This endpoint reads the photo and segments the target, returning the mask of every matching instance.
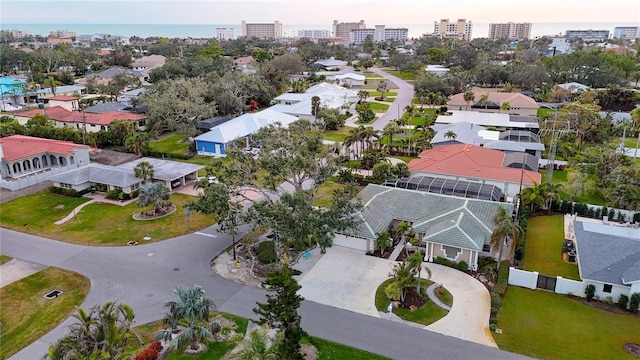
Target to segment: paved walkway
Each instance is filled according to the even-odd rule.
[[[60,225],[76,217],[82,208],[91,204],[98,203],[104,203],[111,204],[119,206],[125,206],[137,200],[133,199],[125,201],[113,200],[105,198],[104,194],[98,193],[94,193],[92,194],[87,194],[83,197],[91,198],[92,200],[81,204],[74,208],[71,213],[70,213],[62,219],[55,222],[55,225]]]
[[[434,302],[437,306],[447,311],[451,311],[451,307],[441,301],[440,300],[435,293],[435,291],[440,285],[441,284],[434,283],[428,287],[427,290],[427,294],[430,300]]]
[[[21,279],[27,277],[40,271],[46,268],[46,266],[41,265],[23,261],[17,259],[13,259],[0,266],[0,287],[3,287]]]
[[[375,306],[375,292],[379,285],[388,278],[395,261],[364,255],[359,251],[335,245],[327,250],[327,256],[322,257],[308,273],[303,275],[300,281],[301,289],[299,293],[307,299],[323,304],[379,318],[389,318],[389,314],[379,312]],[[454,269],[433,263],[426,264],[432,272],[431,281],[442,285],[453,295],[454,303],[450,310],[449,314],[435,323],[425,327],[421,325],[423,329],[497,348],[489,329],[490,299],[489,294],[484,285],[469,275]]]

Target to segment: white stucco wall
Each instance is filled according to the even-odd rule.
[[[531,272],[518,269],[510,267],[509,271],[508,284],[527,288],[535,290],[537,286],[538,272]]]

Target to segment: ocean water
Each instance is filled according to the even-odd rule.
[[[22,30],[34,35],[48,35],[49,31],[58,30],[66,30],[75,31],[77,35],[106,34],[114,35],[146,37],[159,36],[173,38],[216,38],[216,28],[233,28],[235,37],[241,35],[241,24],[34,24],[0,23],[0,30]],[[565,23],[533,23],[531,33],[532,37],[547,35],[556,35],[564,32],[569,29],[586,29],[609,30],[613,35],[613,29],[618,26],[639,26],[640,24],[631,22],[610,23],[574,23],[569,22]],[[421,24],[390,24],[386,27],[407,27],[410,38],[418,38],[424,34],[433,32],[433,22]],[[295,25],[283,24],[283,36],[296,37],[298,30],[307,29],[321,29],[331,31],[331,24],[301,24]],[[488,37],[489,23],[473,23],[473,38]],[[368,27],[375,24],[367,24]]]

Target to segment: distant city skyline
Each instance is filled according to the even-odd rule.
[[[292,0],[211,0],[167,1],[141,0],[134,1],[118,0],[19,0],[3,0],[0,4],[0,23],[96,24],[222,24],[239,23],[243,20],[254,23],[279,21],[283,24],[330,24],[334,20],[346,22],[364,20],[368,26],[388,24],[429,24],[447,18],[454,20],[462,18],[478,23],[528,22],[534,23],[621,22],[640,22],[640,2],[636,0],[621,0],[606,3],[594,0],[567,0],[563,1],[543,0],[524,2],[500,0],[481,2],[474,0],[458,0],[435,7],[432,1],[416,0],[407,0],[395,3],[384,0],[349,0],[345,1],[327,0],[319,2]]]

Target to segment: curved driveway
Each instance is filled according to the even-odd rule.
[[[370,70],[375,73],[394,83],[399,88],[391,90],[398,93],[393,103],[390,104],[388,110],[377,120],[371,126],[376,130],[382,131],[389,121],[400,118],[404,112],[406,106],[412,103],[414,92],[414,87],[406,81],[388,73],[378,68],[371,68]]]
[[[117,300],[131,305],[135,310],[137,323],[141,324],[161,319],[163,314],[163,304],[170,296],[170,289],[178,285],[190,286],[194,284],[201,284],[218,305],[218,310],[250,318],[255,317],[252,311],[257,301],[264,301],[265,291],[230,282],[213,273],[210,267],[210,260],[230,245],[230,237],[217,231],[213,226],[199,232],[156,243],[129,247],[89,247],[70,244],[0,228],[0,248],[2,253],[18,259],[46,266],[53,266],[77,272],[90,278],[91,288],[82,306],[88,307],[108,301]],[[310,334],[397,359],[417,359],[422,358],[445,359],[512,359],[524,357],[466,341],[393,322],[340,309],[310,301],[304,301],[300,310],[303,328]],[[15,355],[10,359],[25,360],[40,359],[50,345],[67,333],[67,327],[73,320],[67,320],[40,339]],[[216,237],[206,236],[201,234],[217,235]]]

